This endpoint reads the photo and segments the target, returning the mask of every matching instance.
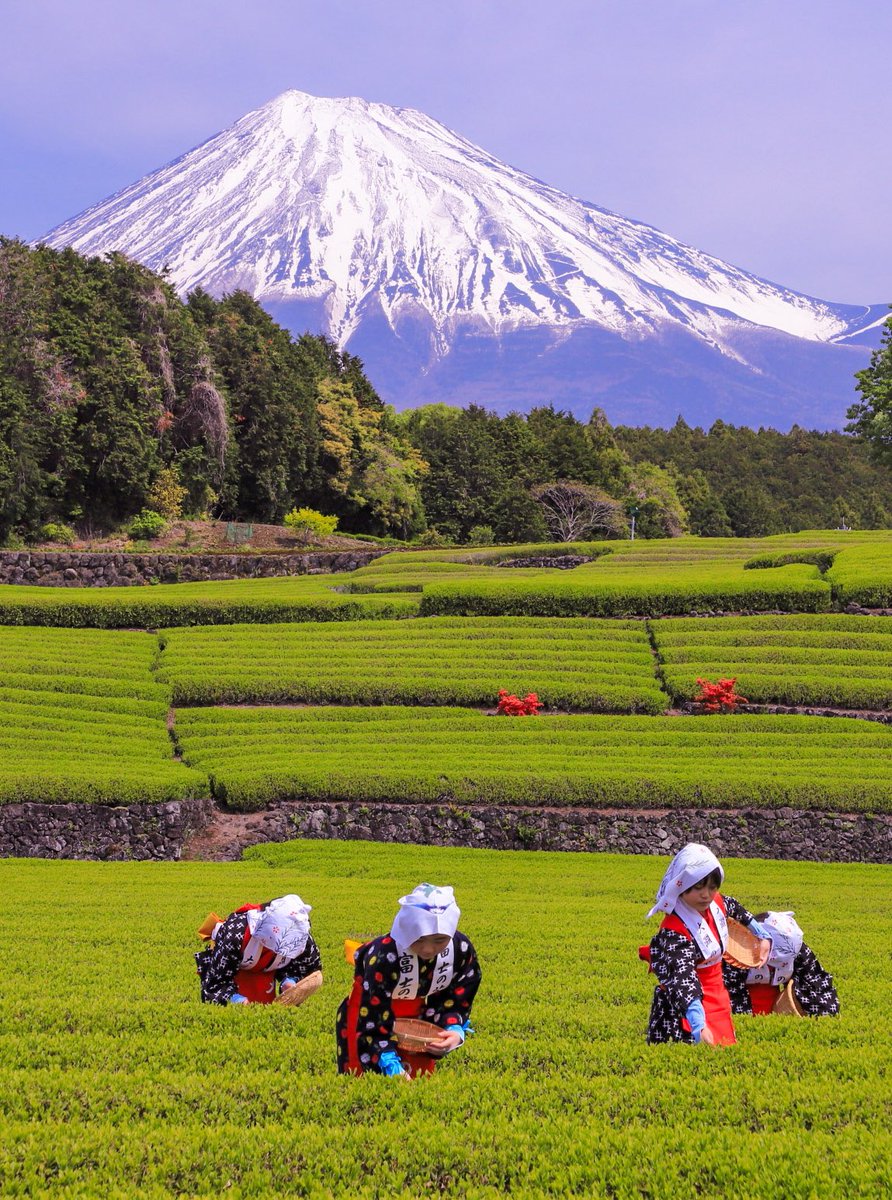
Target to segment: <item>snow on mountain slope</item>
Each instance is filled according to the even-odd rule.
[[[829,305],[761,280],[643,225],[574,199],[502,163],[420,112],[350,99],[320,99],[290,90],[172,163],[53,230],[44,240],[94,254],[117,248],[155,268],[167,264],[177,287],[185,292],[199,284],[216,293],[242,286],[262,300],[324,299],[329,333],[343,342],[355,331],[370,300],[379,301],[390,320],[403,308],[421,306],[438,331],[445,350],[455,321],[473,317],[495,332],[525,325],[559,326],[584,320],[633,337],[666,320],[681,323],[721,345],[728,315],[818,342],[845,336],[863,309]]]

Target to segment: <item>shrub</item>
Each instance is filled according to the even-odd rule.
[[[494,544],[494,532],[491,526],[486,524],[473,526],[468,535],[468,544],[474,546],[489,546]]]
[[[170,520],[175,520],[181,516],[183,503],[189,491],[180,482],[178,471],[173,467],[164,467],[159,473],[148,494],[149,509]]]
[[[284,522],[285,526],[292,529],[300,535],[303,542],[307,544],[312,541],[319,541],[335,533],[339,519],[335,516],[327,516],[315,510],[306,507],[292,509],[285,517]]]
[[[76,536],[74,531],[68,524],[51,522],[42,526],[39,532],[39,536],[42,541],[54,542],[69,545],[73,544]]]
[[[530,715],[538,715],[538,710],[543,706],[536,693],[529,693],[522,699],[504,689],[499,689],[497,712],[500,715],[523,716]]]
[[[697,682],[701,690],[693,699],[702,705],[704,712],[711,713],[721,711],[734,712],[740,704],[748,703],[747,699],[735,692],[736,678],[723,678],[713,683],[707,679],[698,677]]]
[[[143,509],[139,515],[133,518],[127,529],[128,536],[133,540],[153,539],[159,537],[166,529],[167,523],[162,515],[150,509]]]

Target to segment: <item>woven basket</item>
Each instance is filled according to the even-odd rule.
[[[795,995],[792,979],[781,991],[773,1007],[773,1012],[778,1014],[802,1017],[806,1015]]]
[[[277,996],[273,1003],[282,1005],[299,1006],[310,996],[321,988],[323,981],[322,971],[315,971]]]
[[[218,924],[222,923],[223,919],[213,912],[211,912],[202,923],[197,932],[199,937],[203,940],[207,941],[211,940],[214,930]]]
[[[760,939],[731,917],[727,918],[728,936],[727,945],[723,956],[725,960],[735,966],[749,968],[759,966],[761,955]]]
[[[430,1022],[413,1018],[397,1018],[394,1022],[393,1030],[397,1040],[398,1047],[407,1051],[420,1052],[426,1050],[431,1040],[438,1037],[443,1031],[440,1027]]]

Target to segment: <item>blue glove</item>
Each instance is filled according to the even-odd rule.
[[[380,1074],[391,1077],[403,1075],[407,1073],[396,1051],[392,1050],[384,1051],[380,1056],[379,1061]]]
[[[771,932],[754,919],[749,924],[748,929],[758,937],[771,941]]]
[[[239,993],[234,993],[229,999],[228,1004],[248,1004],[249,1002],[247,998]]]
[[[705,1013],[701,1000],[694,1000],[688,1006],[685,1015],[690,1026],[693,1039],[696,1044],[700,1042],[702,1033],[706,1026]]]
[[[287,977],[281,981],[280,986],[280,992],[287,989],[289,987],[297,985],[297,980]]]

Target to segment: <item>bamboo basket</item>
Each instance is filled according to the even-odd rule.
[[[752,968],[759,965],[761,956],[760,939],[731,917],[727,918],[728,941],[723,958],[732,965],[743,968]]]
[[[315,971],[298,982],[292,987],[280,993],[273,1002],[280,1005],[299,1006],[313,994],[321,988],[323,981],[322,971]]]
[[[212,911],[205,919],[199,927],[197,932],[199,937],[206,942],[212,940],[214,929],[224,920]]]
[[[806,1015],[795,995],[792,979],[781,991],[773,1007],[773,1012],[782,1015],[788,1015],[802,1017]]]
[[[413,1018],[398,1018],[394,1020],[393,1032],[396,1037],[398,1048],[411,1052],[424,1052],[432,1040],[440,1035],[443,1031],[440,1027],[430,1022]]]

